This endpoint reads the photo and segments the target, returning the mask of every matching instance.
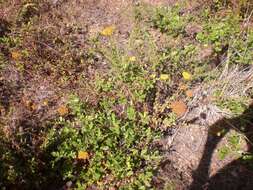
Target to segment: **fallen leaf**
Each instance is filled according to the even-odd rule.
[[[179,117],[183,116],[186,112],[187,111],[187,107],[185,103],[181,100],[173,102],[172,102],[170,106],[172,110],[172,112],[173,112]]]
[[[179,89],[185,91],[183,90],[187,90],[188,87],[184,84],[180,83],[179,85]]]
[[[60,106],[57,110],[57,111],[61,117],[62,116],[67,115],[69,112],[69,108],[68,110],[67,106],[64,105]]]
[[[77,157],[77,158],[81,160],[85,160],[89,159],[89,155],[88,152],[84,151],[79,151]]]
[[[161,74],[160,77],[160,79],[165,81],[169,79],[169,75],[167,74]]]
[[[192,90],[189,90],[185,91],[185,93],[187,97],[192,98],[193,96],[193,91]]]
[[[12,53],[11,51],[11,55],[12,59],[16,60],[20,60],[22,56],[22,54],[21,53],[17,51],[13,51]]]
[[[183,73],[182,71],[182,75],[185,80],[191,80],[192,76],[189,72],[184,71]]]
[[[107,26],[109,27],[105,27],[101,32],[102,35],[106,36],[110,36],[114,33],[115,29],[115,26]]]

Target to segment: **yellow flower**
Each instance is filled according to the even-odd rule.
[[[136,57],[135,56],[131,56],[130,58],[129,56],[129,61],[131,62],[135,62],[136,61]]]
[[[77,157],[78,159],[85,160],[89,159],[89,155],[88,152],[84,151],[79,151]]]
[[[69,112],[69,110],[67,106],[63,105],[61,106],[57,109],[57,111],[61,117],[62,116],[67,115]]]
[[[31,106],[32,111],[33,110],[36,110],[37,109],[37,105],[33,103]]]
[[[11,55],[14,60],[20,60],[22,56],[20,52],[16,51],[12,51],[14,52],[11,52]]]
[[[165,80],[164,81],[169,79],[169,75],[167,74],[161,74],[160,77],[161,80]]]
[[[43,103],[44,106],[48,106],[48,100],[44,100]]]
[[[106,36],[110,36],[114,33],[115,29],[115,26],[107,26],[109,27],[105,27],[101,32],[102,35]]]
[[[183,73],[182,71],[182,75],[185,80],[191,80],[192,79],[192,75],[188,72],[184,71]]]
[[[153,80],[154,78],[155,80],[156,76],[155,74],[151,74],[150,76]]]

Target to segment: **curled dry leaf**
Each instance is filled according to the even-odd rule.
[[[171,103],[170,107],[171,107],[173,113],[174,113],[179,117],[183,116],[186,112],[187,110],[187,105],[181,100],[177,101],[175,101]]]

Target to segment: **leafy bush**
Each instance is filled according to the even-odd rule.
[[[231,15],[228,16],[222,19],[220,18],[212,19],[208,22],[204,24],[204,28],[202,32],[198,33],[196,38],[201,42],[207,44],[214,44],[214,49],[218,52],[222,51],[222,48],[226,46],[229,42],[233,40],[239,32],[239,24],[238,19]]]
[[[161,32],[165,32],[174,35],[172,36],[176,36],[184,32],[184,28],[186,25],[186,18],[180,15],[180,9],[178,6],[174,6],[170,8],[158,8],[157,7],[156,12],[152,19],[152,22],[155,28],[158,28]]]
[[[152,116],[145,107],[147,103],[147,98],[153,88],[156,81],[151,79],[149,75],[155,71],[158,65],[152,61],[154,55],[150,52],[148,61],[140,62],[141,57],[136,50],[136,56],[128,56],[127,52],[113,44],[113,39],[109,47],[97,42],[98,49],[95,53],[100,52],[106,59],[110,63],[110,67],[106,73],[97,72],[95,81],[90,81],[89,85],[93,86],[93,90],[98,94],[104,94],[98,100],[97,106],[92,106],[87,102],[80,101],[77,97],[73,96],[68,105],[71,111],[69,118],[64,119],[60,118],[48,135],[42,149],[52,155],[51,164],[53,170],[58,171],[64,180],[72,182],[74,187],[81,189],[95,186],[101,189],[112,187],[119,189],[142,189],[151,188],[151,183],[153,172],[158,165],[160,158],[159,153],[156,149],[151,147],[153,141],[161,136],[159,130],[150,128]],[[130,42],[130,46],[127,50],[136,48],[136,44]],[[129,38],[136,38],[139,34],[135,34]]]
[[[243,36],[239,39],[235,40],[233,44],[231,44],[231,54],[230,59],[232,63],[248,65],[246,64],[252,64],[253,62],[253,30],[250,30],[240,36]]]
[[[76,183],[77,187],[81,189],[86,188],[94,184],[102,189],[117,186],[124,189],[126,185],[130,188],[136,188],[140,189],[145,187],[149,187],[152,176],[152,171],[156,168],[156,164],[159,159],[158,152],[150,148],[149,145],[154,139],[159,136],[159,133],[155,133],[152,129],[148,127],[138,119],[140,115],[133,107],[129,107],[127,117],[123,119],[118,118],[113,111],[103,107],[99,110],[95,110],[82,103],[76,98],[72,98],[69,104],[72,111],[72,117],[75,119],[60,119],[58,125],[62,126],[61,129],[53,129],[43,146],[46,150],[49,147],[55,147],[51,155],[55,158],[51,163],[53,168],[59,170],[65,180],[70,180]],[[87,152],[87,157],[79,159],[78,155],[81,151]]]

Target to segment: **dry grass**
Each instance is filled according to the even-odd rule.
[[[195,90],[194,94],[194,98],[189,102],[188,107],[188,111],[182,119],[189,122],[196,121],[200,124],[209,126],[213,124],[224,117],[230,117],[234,114],[227,110],[224,110],[216,105],[217,99],[221,100],[236,99],[248,99],[248,98],[252,92],[253,84],[253,68],[252,66],[242,69],[236,66],[229,67],[227,64],[223,69],[223,71],[219,71],[217,69],[214,75],[214,79],[209,81],[208,83],[202,84]]]

